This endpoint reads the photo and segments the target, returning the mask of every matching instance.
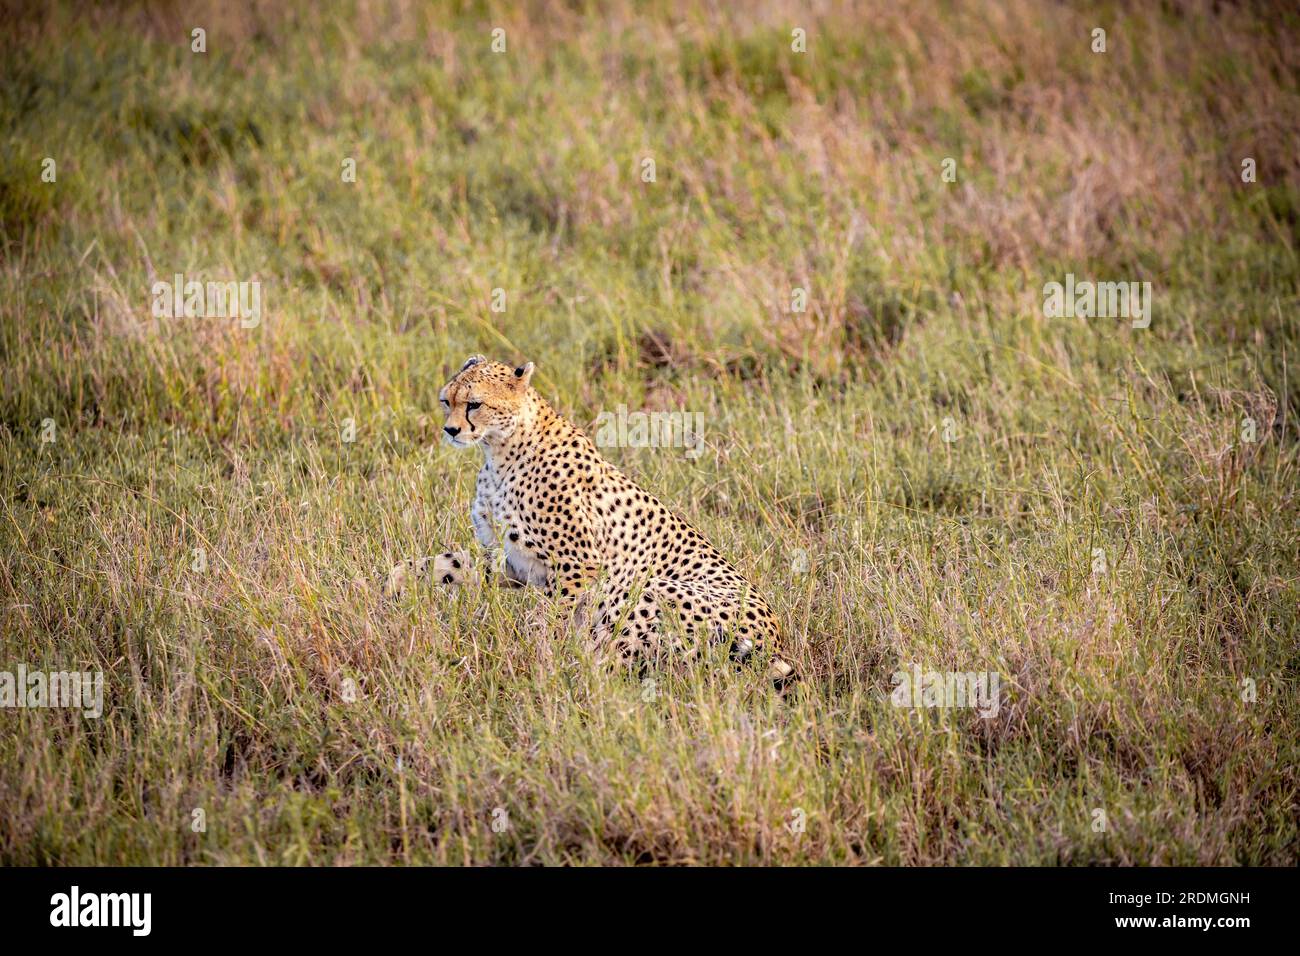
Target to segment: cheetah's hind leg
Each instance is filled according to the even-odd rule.
[[[717,643],[724,639],[724,621],[713,615],[716,602],[707,587],[664,577],[655,577],[646,582],[644,587],[619,589],[602,603],[593,634],[593,643],[611,659],[636,672],[643,672],[646,668],[690,661],[699,657],[705,643]]]
[[[729,643],[730,659],[743,667],[756,652],[768,651],[768,676],[779,695],[784,697],[798,682],[796,668],[778,652],[780,637],[775,621],[766,607],[758,608],[748,604],[745,595],[729,588],[694,582],[670,581],[659,579],[651,583],[657,605],[674,607],[690,639],[684,644],[678,644],[678,649],[692,655],[698,652],[700,639],[706,639],[710,644]]]
[[[626,589],[604,598],[591,630],[590,648],[607,662],[643,675],[647,668],[671,660],[682,661],[698,658],[705,643],[716,644],[730,641],[730,658],[739,665],[745,665],[755,652],[769,651],[768,675],[779,695],[785,697],[799,680],[795,667],[774,650],[779,636],[767,613],[750,616],[742,597],[710,585],[659,577],[650,579],[642,590]]]

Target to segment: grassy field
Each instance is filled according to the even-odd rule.
[[[358,2],[17,7],[0,44],[0,669],[102,671],[104,716],[57,708],[0,710],[0,864],[753,864],[1290,864],[1300,859],[1300,419],[1300,17],[1257,4],[767,3],[729,13],[698,3],[421,4]],[[692,521],[766,591],[805,677],[796,695],[777,700],[759,668],[666,668],[641,681],[593,666],[576,635],[525,628],[539,592],[424,588],[387,602],[380,587],[394,561],[472,542],[468,508],[480,456],[439,445],[438,389],[469,353],[538,364],[535,386],[582,425],[618,407],[702,414],[706,450],[608,448],[609,457]],[[1153,321],[1046,317],[1043,287],[1067,277],[1152,283]],[[153,284],[174,276],[261,283],[261,321],[155,316]],[[911,669],[999,674],[998,713],[894,706],[892,674]]]

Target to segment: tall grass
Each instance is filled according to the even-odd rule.
[[[1299,18],[1264,5],[852,4],[424,4],[359,2],[52,6],[9,17],[0,46],[0,669],[102,670],[107,694],[102,720],[61,709],[0,711],[0,863],[1095,863],[1296,864],[1300,559],[1297,210],[1300,206]],[[436,390],[470,352],[538,363],[536,385],[581,424],[619,406],[703,412],[709,452],[696,460],[671,449],[609,449],[610,458],[685,514],[767,592],[805,677],[793,699],[774,698],[761,670],[717,662],[630,679],[593,666],[576,635],[526,628],[538,592],[428,589],[385,603],[378,586],[397,559],[469,544],[475,458],[440,445]],[[262,324],[153,317],[151,283],[174,275],[262,282]],[[1066,275],[1153,283],[1154,322],[1044,318],[1041,289]],[[891,676],[910,667],[1001,675],[999,713],[893,707]],[[193,28],[206,29],[207,53],[190,52]],[[807,31],[808,53],[791,51],[792,29]]]

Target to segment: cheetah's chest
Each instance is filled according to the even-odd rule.
[[[485,490],[493,525],[506,561],[517,577],[531,584],[546,585],[549,571],[548,559],[549,553],[545,543],[543,531],[530,517],[523,506],[524,497],[493,476]]]

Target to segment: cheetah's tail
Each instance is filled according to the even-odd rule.
[[[780,696],[785,696],[798,681],[798,673],[792,664],[780,657],[773,657],[769,669],[769,674],[775,688]]]

